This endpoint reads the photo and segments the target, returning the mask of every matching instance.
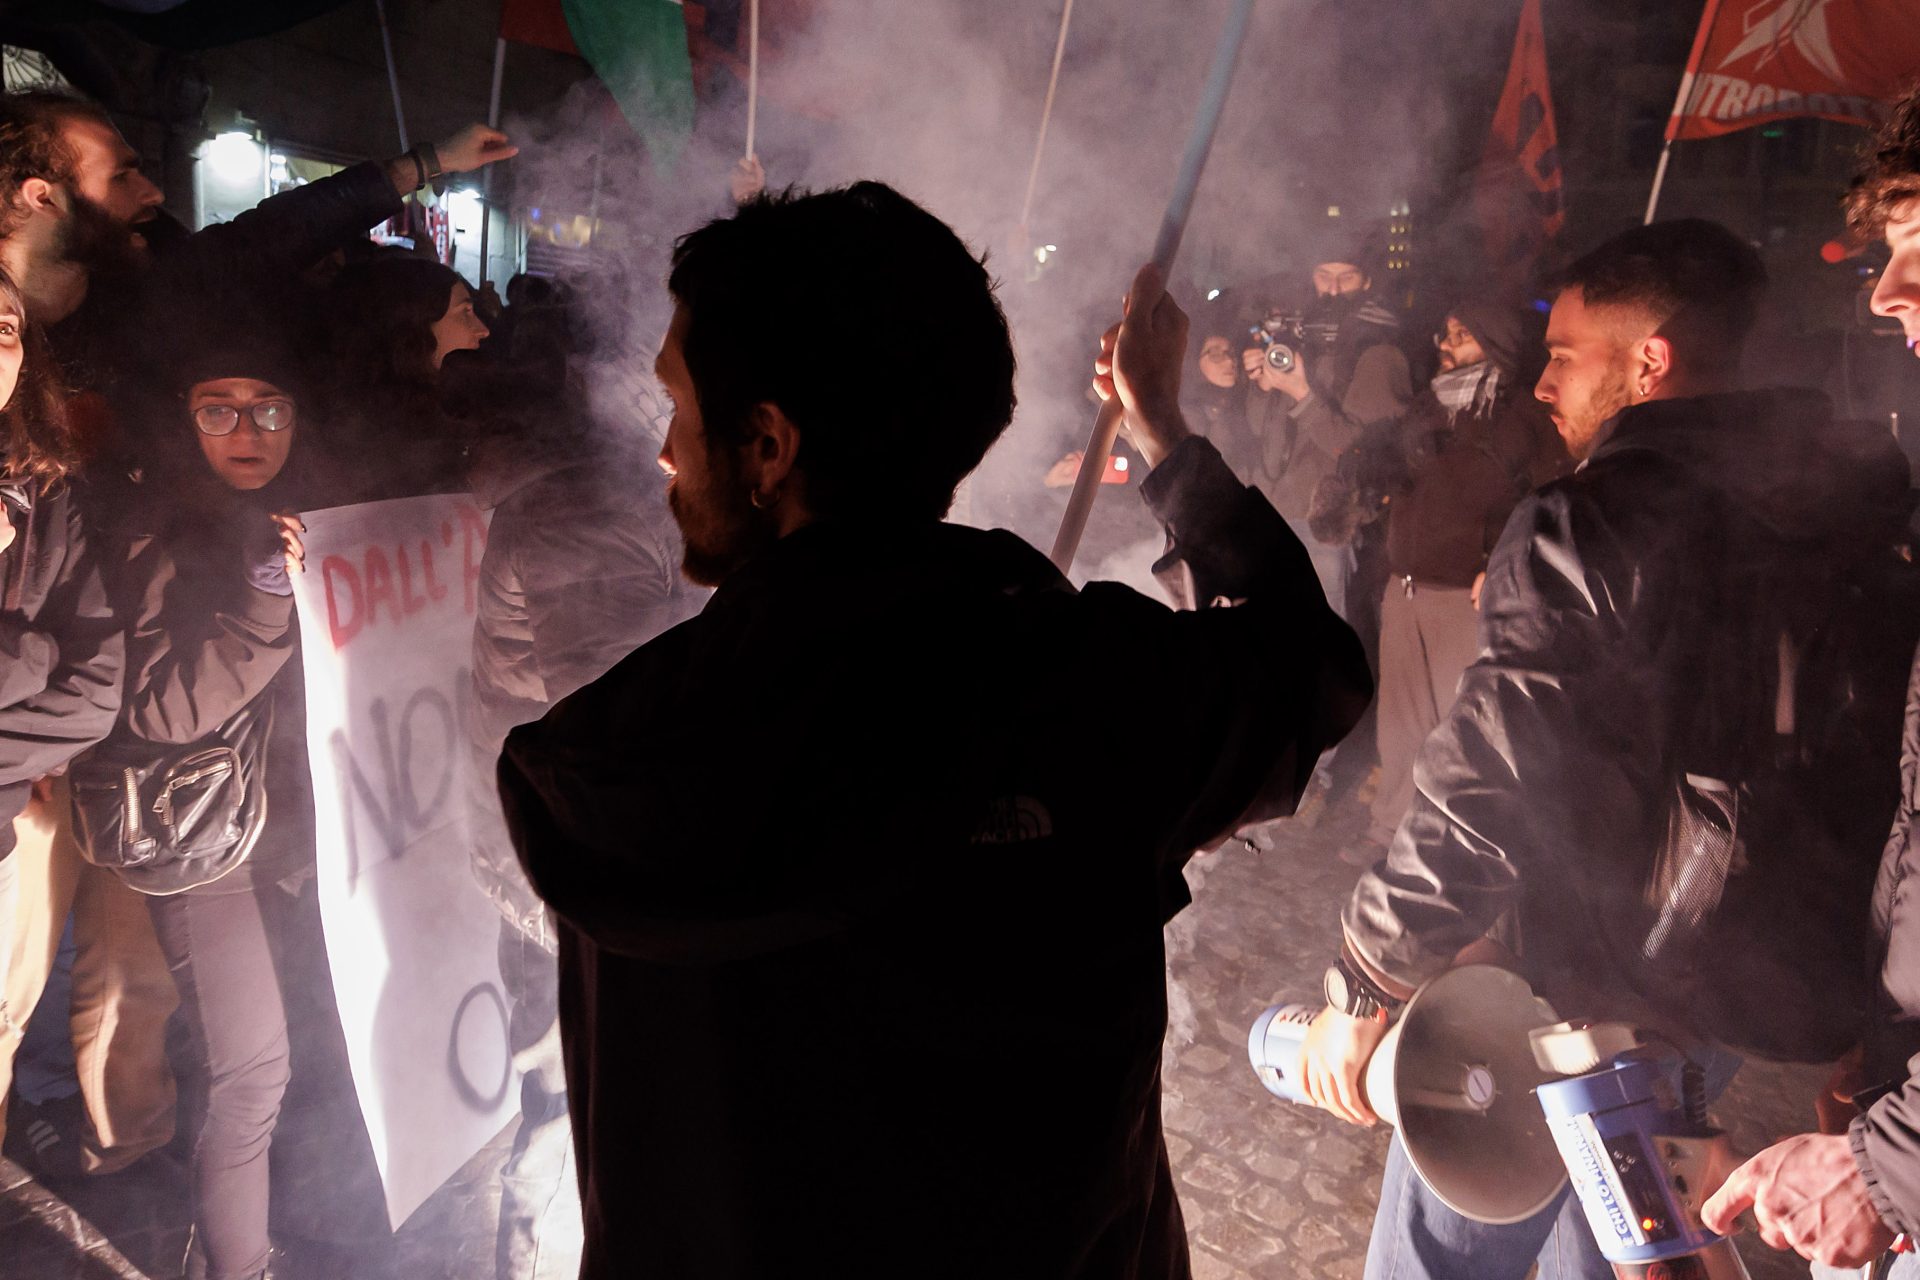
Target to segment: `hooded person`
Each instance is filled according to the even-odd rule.
[[[1486,565],[1510,512],[1526,492],[1572,467],[1545,409],[1532,397],[1530,372],[1539,368],[1543,327],[1522,301],[1486,296],[1466,298],[1450,310],[1437,340],[1442,366],[1409,410],[1399,433],[1398,474],[1383,485],[1387,581],[1381,601],[1380,680],[1376,703],[1381,779],[1372,805],[1371,848],[1358,853],[1359,865],[1370,865],[1386,846],[1413,797],[1413,757],[1451,703],[1460,678],[1479,651],[1477,598]]]
[[[179,1126],[189,1139],[193,1196],[193,1264],[213,1280],[262,1276],[268,1262],[270,1204],[277,1229],[339,1212],[347,1196],[360,1193],[363,1211],[346,1229],[380,1231],[365,1199],[372,1152],[354,1111],[334,1104],[351,1096],[320,926],[302,672],[291,575],[303,569],[298,510],[305,504],[314,424],[303,367],[270,321],[209,303],[181,326],[169,384],[149,400],[167,420],[149,423],[135,506],[124,518],[116,593],[128,624],[129,676],[119,725],[74,780],[76,811],[89,856],[146,894],[157,935],[178,988],[186,1047],[181,1066]],[[169,824],[152,827],[125,806],[125,789],[139,779],[168,800]],[[280,1185],[271,1167],[305,1169],[315,1181],[298,1189]],[[301,1149],[295,1161],[271,1159],[290,1140]],[[286,1120],[305,1119],[294,1139]]]

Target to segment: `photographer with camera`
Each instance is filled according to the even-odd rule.
[[[1340,456],[1361,446],[1368,437],[1388,435],[1414,398],[1409,362],[1397,346],[1399,320],[1371,295],[1378,252],[1371,234],[1332,235],[1313,251],[1312,302],[1296,314],[1272,313],[1258,325],[1241,359],[1254,387],[1247,405],[1248,426],[1260,444],[1257,466],[1248,481],[1263,491],[1308,547],[1330,603],[1354,624],[1371,653],[1377,639],[1377,626],[1364,625],[1376,612],[1368,591],[1349,599],[1348,584],[1356,567],[1351,547],[1327,545],[1313,538],[1307,524],[1316,488],[1335,471]]]

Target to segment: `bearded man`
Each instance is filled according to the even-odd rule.
[[[1753,324],[1765,274],[1753,249],[1716,224],[1685,220],[1632,229],[1571,266],[1549,315],[1546,369],[1535,386],[1579,470],[1522,500],[1495,546],[1482,591],[1481,652],[1415,764],[1416,796],[1384,859],[1360,879],[1342,917],[1344,943],[1324,982],[1328,1001],[1305,1041],[1304,1085],[1315,1103],[1356,1124],[1374,1121],[1358,1077],[1385,1032],[1387,1011],[1493,934],[1534,988],[1567,1019],[1629,1022],[1681,1048],[1714,1089],[1725,1086],[1743,1051],[1802,1061],[1831,1061],[1860,1034],[1870,996],[1864,932],[1875,865],[1898,794],[1897,750],[1906,671],[1920,619],[1901,546],[1909,501],[1907,461],[1881,425],[1836,422],[1818,392],[1735,390],[1742,345]],[[1524,1222],[1494,1226],[1464,1219],[1418,1181],[1397,1136],[1390,1150],[1366,1275],[1521,1280],[1537,1262],[1542,1280],[1613,1275],[1569,1191]],[[1690,882],[1663,896],[1657,871],[1675,857],[1706,847],[1715,798],[1746,857],[1718,868],[1718,892],[1691,920],[1665,907],[1695,908],[1705,890]],[[1742,944],[1694,948],[1700,937]],[[1799,839],[1766,843],[1789,826]]]
[[[680,242],[669,284],[677,309],[656,367],[675,407],[664,453],[689,577],[719,587],[707,607],[507,739],[501,795],[527,875],[558,921],[563,1042],[585,1213],[584,1278],[861,1274],[1181,1278],[1191,1274],[1159,1117],[1159,1061],[1167,1017],[1162,924],[1188,901],[1179,867],[1244,820],[1290,811],[1320,749],[1352,727],[1370,688],[1359,644],[1327,605],[1304,550],[1262,495],[1237,483],[1213,446],[1189,432],[1177,404],[1187,324],[1154,268],[1143,269],[1095,367],[1097,392],[1120,398],[1149,475],[1141,487],[1204,598],[1237,605],[1179,614],[1113,583],[1075,591],[1046,558],[1011,535],[942,523],[956,487],[1008,424],[1014,403],[1012,340],[984,269],[947,226],[888,187],[866,182],[820,195],[761,197]],[[1155,690],[1138,699],[1060,693],[1061,670],[1130,663]],[[750,342],[770,313],[793,319],[779,344]]]

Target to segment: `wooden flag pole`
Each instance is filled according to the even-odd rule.
[[[1213,61],[1176,182],[1156,238],[1152,260],[1169,279],[1230,87],[1236,62],[1249,22],[1253,0],[1235,0],[1215,49]],[[1123,411],[1117,395],[1102,406],[1093,426],[1051,555],[1054,564],[1065,574],[1072,565],[1117,435]]]

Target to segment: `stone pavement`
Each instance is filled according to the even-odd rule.
[[[1313,998],[1337,937],[1337,912],[1358,873],[1335,855],[1364,825],[1359,811],[1336,810],[1313,832],[1276,825],[1272,849],[1256,855],[1237,842],[1192,864],[1195,903],[1168,930],[1173,1022],[1166,1049],[1166,1125],[1199,1280],[1349,1280],[1360,1276],[1387,1135],[1353,1128],[1317,1112],[1279,1102],[1261,1089],[1246,1062],[1246,1031],[1268,1002]],[[173,1280],[185,1241],[186,1204],[178,1167],[156,1158],[115,1177],[47,1187],[0,1159],[0,1277],[10,1280]],[[481,1153],[407,1223],[387,1255],[344,1271],[355,1280],[490,1280],[498,1169],[509,1145],[505,1135]],[[1751,1064],[1716,1111],[1746,1151],[1799,1127],[1822,1071]],[[1806,1276],[1805,1266],[1759,1247],[1749,1237],[1743,1250],[1756,1280]]]

